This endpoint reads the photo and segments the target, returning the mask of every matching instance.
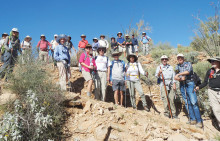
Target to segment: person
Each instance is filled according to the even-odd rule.
[[[108,69],[108,76],[107,80],[111,82],[110,83],[112,86],[114,93],[115,104],[118,105],[118,104],[122,106],[123,102],[123,91],[124,93],[126,89],[125,86],[125,64],[123,60],[119,60],[119,56],[122,54],[119,52],[114,52],[113,51],[112,56],[114,59],[114,60],[110,62]],[[120,103],[118,99],[120,92]]]
[[[92,50],[92,46],[89,44],[87,44],[85,48],[85,52],[82,53],[80,57],[79,62],[81,64],[82,68],[82,74],[86,82],[88,82],[87,92],[87,96],[89,96],[90,98],[92,91],[92,86],[95,74],[96,67],[95,58],[93,58],[92,53],[93,53]]]
[[[136,56],[138,57],[138,47],[139,49],[138,44],[138,40],[136,39],[134,34],[132,34],[132,43],[133,47],[132,50],[133,48],[133,53],[136,52]]]
[[[98,54],[97,50],[99,47],[100,46],[97,38],[95,38],[97,37],[93,38],[92,48],[93,52],[93,56],[97,56]]]
[[[1,66],[0,71],[0,78],[4,78],[4,77],[6,73],[7,70],[7,74],[11,73],[13,70],[13,66],[14,68],[15,63],[17,60],[18,54],[18,50],[21,54],[20,43],[19,36],[19,32],[17,28],[13,28],[10,33],[10,36],[7,36],[5,39],[5,41],[2,48],[3,53],[2,51],[3,60],[2,60],[4,64]],[[5,80],[7,81],[7,75]]]
[[[57,37],[56,42],[60,45],[56,46],[56,47],[54,51],[54,58],[57,62],[57,64],[59,72],[59,81],[61,89],[62,90],[66,90],[66,86],[68,81],[71,76],[70,69],[70,55],[68,49],[65,45],[65,42],[68,40],[66,35],[62,34]]]
[[[125,41],[126,47],[126,52],[124,52],[124,56],[126,56],[126,53],[128,55],[133,53],[132,45],[132,41],[129,36],[128,34],[125,35],[126,39]]]
[[[112,52],[118,51],[118,44],[115,40],[115,37],[112,37],[111,40],[111,46]]]
[[[152,39],[148,36],[147,36],[145,32],[142,32],[142,36],[141,41],[143,53],[144,55],[148,55],[149,53],[149,44]]]
[[[2,38],[0,40],[0,52],[1,62],[3,62],[3,58],[2,54],[4,54],[1,52],[5,52],[2,50],[2,47],[5,48],[3,47],[4,45],[5,40],[8,35],[7,33],[3,33],[2,36]]]
[[[98,41],[100,46],[101,46],[106,48],[106,52],[108,50],[109,44],[107,40],[105,39],[105,35],[100,35],[100,40]]]
[[[48,50],[49,52],[48,47],[49,45],[50,48],[49,49],[51,49],[52,46],[51,45],[46,39],[45,35],[42,34],[40,37],[41,40],[38,42],[37,47],[39,51],[39,57],[40,61],[48,62]],[[39,49],[40,47],[40,51]]]
[[[142,67],[140,63],[136,61],[138,61],[138,60],[137,56],[134,54],[129,54],[127,57],[128,62],[126,66],[126,80],[128,88],[129,88],[130,96],[131,106],[132,104],[133,109],[137,109],[136,102],[135,93],[135,89],[137,90],[141,98],[144,109],[145,110],[149,112],[150,110],[147,105],[145,97],[145,93],[144,95],[140,80],[140,74],[147,76],[148,76],[148,72],[145,72]]]
[[[104,47],[99,47],[97,51],[100,54],[95,58],[95,62],[97,67],[97,73],[95,81],[97,87],[96,91],[97,90],[95,95],[96,99],[104,101],[106,101],[106,95],[107,81],[107,77],[108,65],[110,64],[110,60],[104,55],[106,51],[106,48]]]
[[[124,53],[124,57],[126,57],[125,50],[126,52],[125,44],[125,40],[122,36],[122,34],[123,33],[119,32],[117,34],[118,37],[117,40],[119,51],[119,52]]]
[[[202,128],[203,127],[202,120],[199,109],[198,102],[196,94],[194,90],[194,86],[195,86],[193,79],[193,68],[190,62],[185,62],[183,54],[178,54],[177,57],[178,64],[176,66],[175,72],[176,70],[175,80],[180,82],[180,89],[183,99],[185,103],[185,106],[189,116],[189,122],[186,123],[193,125],[197,124],[196,125],[196,127]]]
[[[54,64],[53,63],[54,67],[53,65],[54,69],[56,69],[54,68],[58,65],[57,64],[54,58],[54,51],[57,45],[58,46],[59,45],[56,40],[58,36],[56,33],[54,36],[54,40],[53,40],[50,42],[52,46],[51,51],[52,57]]]
[[[208,93],[210,104],[212,108],[214,114],[217,120],[218,126],[217,124],[217,129],[220,130],[220,57],[215,57],[217,58],[211,58],[207,60],[211,63],[212,66],[211,69],[209,69],[206,73],[206,75],[204,79],[203,83],[195,88],[195,91],[197,91],[203,88],[207,85],[209,86],[208,89]]]
[[[161,98],[163,102],[164,106],[164,114],[166,117],[170,117],[170,110],[171,108],[172,116],[173,118],[177,118],[176,113],[176,109],[174,103],[174,96],[175,96],[174,92],[176,89],[176,81],[174,80],[175,74],[173,67],[168,64],[169,59],[168,58],[166,55],[162,55],[164,56],[161,56],[161,64],[157,67],[155,75],[158,80],[158,82],[160,85],[160,90]],[[166,89],[166,91],[165,91],[164,85],[165,82]],[[164,84],[163,82],[163,81],[162,74],[164,78]],[[168,96],[166,96],[166,92],[167,91],[167,94]],[[170,104],[170,109],[169,109],[168,105],[169,107]],[[166,98],[168,97],[168,99]],[[169,101],[169,105],[168,104]]]
[[[70,55],[71,53],[71,49],[73,49],[76,53],[76,49],[75,49],[71,40],[71,36],[68,35],[68,37],[67,35],[68,39],[65,43],[65,45],[68,49]]]
[[[78,47],[77,58],[78,62],[79,60],[81,55],[85,50],[85,48],[88,43],[88,41],[86,39],[86,35],[82,34],[81,37],[81,41],[79,41]],[[79,65],[80,65],[80,64],[79,63]]]
[[[32,43],[31,42],[32,38],[28,35],[23,39],[25,40],[21,42],[22,56],[22,61],[24,64],[24,60],[25,61],[23,57],[25,56],[23,55],[27,55],[28,58],[30,53],[31,55]]]

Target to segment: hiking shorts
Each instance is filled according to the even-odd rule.
[[[134,48],[135,52],[138,52],[138,46],[136,45],[134,45]]]
[[[120,46],[118,48],[120,53],[121,52],[125,52],[126,51],[126,47],[124,46]]]
[[[112,80],[112,85],[113,91],[120,90],[121,91],[125,91],[125,81],[123,80]]]
[[[86,82],[90,80],[92,80],[92,74],[91,73],[86,71],[82,68],[82,74]]]

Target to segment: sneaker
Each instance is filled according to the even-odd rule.
[[[189,121],[185,124],[195,125],[196,124],[196,120],[192,120],[194,121]]]
[[[144,108],[145,111],[150,112],[150,110],[146,105]]]
[[[203,126],[202,122],[198,122],[196,125],[197,128],[202,128]]]

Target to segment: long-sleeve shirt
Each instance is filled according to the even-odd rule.
[[[142,65],[138,62],[139,63],[135,62],[133,63],[128,63],[126,66],[127,70],[126,75],[126,80],[131,81],[137,81],[141,78],[139,78],[139,73],[143,75],[145,75],[145,71],[143,70]]]
[[[132,42],[133,46],[136,45],[138,46],[138,40],[136,38],[132,38]]]
[[[109,44],[107,40],[103,39],[102,39],[98,41],[100,46],[100,47],[104,47],[108,48],[109,46]]]
[[[54,53],[54,59],[59,62],[63,60],[67,61],[68,64],[70,64],[70,57],[69,52],[67,48],[68,47],[64,47],[66,46],[59,44],[61,45],[56,46]]]
[[[9,43],[10,44],[11,44],[12,49],[13,47],[13,55],[17,55],[17,51],[20,51],[21,53],[20,45],[20,41],[17,37],[11,36],[10,41],[9,40],[9,36],[7,36],[4,43],[4,49],[5,47],[6,51],[10,51]]]
[[[83,40],[79,41],[78,47],[81,48],[85,48],[88,43],[88,41],[86,40]]]
[[[93,51],[97,50],[100,45],[99,46],[99,42],[94,42],[93,41],[92,46]]]
[[[209,69],[207,72],[203,82],[200,86],[199,84],[199,88],[201,89],[203,88],[208,84],[211,89],[220,89],[220,71],[217,72],[217,74],[215,69]]]

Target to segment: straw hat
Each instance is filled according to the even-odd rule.
[[[134,54],[129,54],[128,56],[127,54],[127,59],[130,63],[130,57],[134,57],[134,61],[135,63],[138,59],[138,57]]]
[[[25,42],[29,37],[30,41],[33,39],[28,35],[24,38]]]
[[[106,53],[106,47],[98,47],[97,51],[99,54],[100,49],[104,49],[104,53]]]
[[[85,36],[87,35],[83,34],[79,37],[87,37]]]
[[[183,57],[184,59],[184,55],[181,53],[180,53],[176,56],[179,57]]]
[[[116,55],[120,56],[121,54],[121,52],[116,52],[118,51],[112,53],[112,57],[114,57]]]

